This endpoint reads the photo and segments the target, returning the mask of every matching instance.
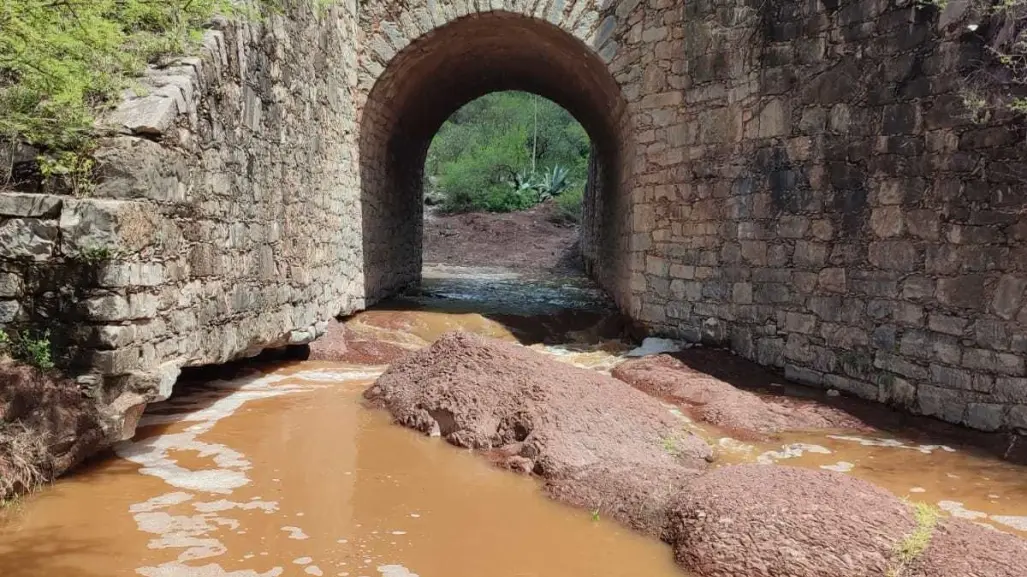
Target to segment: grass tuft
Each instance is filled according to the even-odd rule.
[[[903,577],[924,553],[930,544],[940,515],[939,510],[929,504],[918,502],[912,505],[916,528],[897,545],[893,560],[893,567],[887,572],[887,577]]]

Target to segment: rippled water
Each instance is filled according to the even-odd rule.
[[[374,371],[328,363],[304,364],[201,385],[145,417],[137,439],[119,446],[115,457],[26,500],[18,511],[10,513],[0,537],[0,567],[5,575],[270,576],[282,575],[385,576],[422,575],[592,575],[679,574],[666,547],[542,498],[531,480],[495,470],[473,455],[392,425],[387,415],[361,407],[360,394],[373,379]]]
[[[257,367],[230,378],[179,384],[175,398],[149,409],[136,437],[108,456],[0,513],[0,574],[9,577],[52,575],[78,577],[115,575],[229,577],[329,575],[345,577],[599,576],[680,575],[668,547],[544,498],[533,480],[495,469],[472,454],[390,424],[389,416],[362,406],[359,395],[385,367],[319,362],[293,362]],[[430,269],[421,289],[347,321],[355,331],[414,350],[447,331],[461,329],[524,343],[559,360],[595,370],[608,371],[636,346],[619,340],[621,326],[598,291],[580,279],[538,281],[500,270]],[[918,429],[855,435],[850,431],[789,432],[768,443],[741,442],[714,428],[693,422],[668,404],[668,409],[717,448],[720,464],[757,461],[829,469],[865,478],[910,499],[934,503],[946,511],[1027,537],[1027,470],[948,439],[935,441]]]

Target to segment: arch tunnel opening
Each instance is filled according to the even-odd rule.
[[[592,49],[570,33],[546,21],[506,12],[493,12],[460,18],[424,34],[386,61],[363,106],[360,129],[361,216],[362,220],[365,300],[369,305],[419,281],[423,262],[424,170],[430,143],[445,121],[464,105],[487,94],[505,91],[529,92],[547,99],[564,108],[583,126],[592,143],[584,205],[580,226],[582,254],[588,271],[610,292],[612,287],[602,277],[617,277],[609,263],[627,259],[622,246],[626,231],[622,231],[631,172],[632,144],[626,104],[608,67]]]

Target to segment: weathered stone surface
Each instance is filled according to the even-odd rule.
[[[131,262],[127,263],[117,262],[109,262],[107,263],[98,263],[99,272],[97,280],[97,286],[107,288],[144,287],[153,287],[161,285],[165,280],[165,269],[160,263],[141,263]]]
[[[883,269],[901,271],[913,271],[918,260],[918,255],[915,247],[912,243],[904,241],[882,241],[871,243],[869,250],[869,260],[871,264]]]
[[[1027,277],[1018,277],[1011,275],[1004,275],[999,279],[991,305],[992,309],[996,314],[1004,319],[1012,319],[1019,310],[1023,302],[1023,297],[1025,289],[1027,289]]]
[[[88,318],[100,321],[122,321],[154,318],[157,312],[158,300],[154,295],[144,294],[135,294],[126,296],[118,295],[110,295],[92,298],[83,303],[84,311]]]
[[[58,227],[54,221],[43,220],[31,218],[15,218],[0,222],[0,259],[15,261],[19,260],[46,261],[53,257],[58,240]]]
[[[153,246],[158,237],[158,216],[148,207],[138,202],[96,199],[78,199],[67,201],[60,217],[61,247],[64,254],[106,259],[138,252]]]
[[[899,236],[903,230],[903,221],[901,208],[894,206],[886,206],[874,210],[871,215],[870,222],[871,227],[877,236],[884,238]]]
[[[962,335],[968,323],[968,319],[938,314],[931,314],[929,317],[929,328],[935,331],[958,336]]]
[[[0,273],[0,298],[17,298],[22,296],[23,286],[23,282],[21,276],[13,273]]]
[[[999,402],[1016,404],[1021,405],[1027,405],[1027,378],[1019,378],[998,377],[996,381],[994,392],[994,398]]]
[[[982,297],[984,295],[985,279],[982,275],[967,275],[959,277],[939,280],[937,292],[938,300],[943,304],[959,308],[976,309],[982,308],[986,302]]]
[[[60,211],[62,201],[62,197],[51,195],[22,193],[14,192],[0,192],[0,218],[8,217],[27,218],[44,218],[51,219],[56,217]]]
[[[1024,430],[1027,431],[1027,406],[1019,405],[1010,408],[1007,420],[1008,427],[1018,431],[1022,434]]]
[[[919,411],[925,415],[938,417],[951,422],[962,422],[967,406],[961,401],[959,392],[955,390],[926,385],[919,385],[917,399]]]
[[[993,431],[999,429],[1003,424],[1004,413],[1006,406],[1002,404],[976,403],[968,404],[964,423],[970,427],[986,431]]]
[[[7,324],[15,322],[19,317],[21,310],[21,306],[19,302],[14,300],[0,300],[0,324]]]
[[[885,377],[887,378],[882,378],[879,393],[879,400],[894,405],[909,409],[913,409],[916,402],[917,388],[908,381],[904,379],[892,376]]]
[[[150,135],[154,136],[163,134],[171,127],[180,110],[176,99],[167,94],[160,93],[124,101],[107,119],[105,123],[111,126],[124,129],[133,134]]]

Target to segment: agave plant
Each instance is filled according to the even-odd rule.
[[[555,165],[548,171],[542,174],[542,178],[537,188],[538,192],[538,197],[540,202],[559,195],[567,189],[571,184],[568,178],[568,169],[559,165]]]
[[[535,175],[525,172],[520,172],[515,174],[509,183],[518,193],[526,193],[537,190],[538,184]]]

